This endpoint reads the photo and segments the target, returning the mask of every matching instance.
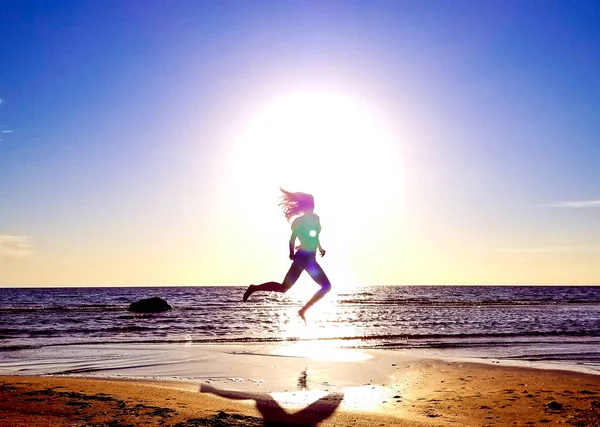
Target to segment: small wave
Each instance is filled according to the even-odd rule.
[[[307,338],[294,336],[284,337],[253,337],[249,336],[233,337],[210,337],[177,339],[168,337],[162,338],[145,338],[141,336],[135,339],[117,338],[113,339],[98,337],[100,339],[48,344],[50,346],[92,345],[111,344],[227,344],[295,342],[300,341],[339,341],[353,347],[384,348],[441,348],[464,347],[489,347],[522,344],[527,344],[534,337],[539,344],[540,339],[561,337],[570,338],[597,338],[600,346],[600,330],[584,332],[567,332],[559,331],[512,333],[503,333],[445,334],[384,334],[322,337],[314,338]],[[10,346],[1,347],[5,351],[12,349],[22,349],[24,346]],[[127,332],[138,332],[148,328],[138,327],[133,327]],[[42,346],[34,346],[38,348]]]
[[[126,311],[128,307],[109,305],[82,305],[80,306],[26,306],[20,307],[16,306],[0,308],[0,313],[20,313],[43,312],[92,312],[99,311],[97,312],[108,311]]]
[[[342,299],[338,300],[339,304],[379,305],[393,305],[416,306],[441,307],[450,307],[454,308],[467,307],[492,306],[546,306],[583,305],[600,305],[600,300],[563,300],[559,301],[553,300],[487,300],[475,301],[453,300],[415,299],[408,298],[392,299],[360,299],[353,298],[349,299]]]
[[[59,334],[62,331],[54,330],[32,330],[27,333],[32,336],[50,336]]]
[[[0,352],[20,351],[23,350],[35,349],[43,347],[44,346],[38,345],[12,345],[4,346],[0,345]]]
[[[155,332],[159,330],[158,328],[149,326],[141,326],[136,325],[132,326],[116,326],[105,328],[84,328],[60,329],[56,328],[50,329],[0,329],[0,339],[9,339],[15,337],[41,337],[50,337],[63,336],[64,334],[75,335],[95,334],[96,336],[101,335],[112,335],[116,333],[144,332],[149,331]]]
[[[551,361],[556,360],[575,361],[582,362],[582,354],[578,352],[573,353],[559,353],[531,354],[527,354],[515,356],[509,356],[505,359],[523,360],[530,361]],[[584,362],[600,362],[600,352],[586,352]]]
[[[548,299],[526,300],[504,299],[476,300],[461,300],[429,298],[372,298],[375,294],[368,292],[363,292],[355,294],[338,294],[337,303],[341,305],[381,306],[389,305],[410,307],[416,306],[459,308],[509,306],[595,306],[600,305],[600,299],[581,299],[559,300]],[[8,315],[22,313],[33,313],[38,312],[42,313],[85,312],[128,312],[128,304],[121,305],[103,304],[92,304],[88,305],[44,306],[38,305],[18,306],[8,306],[0,307],[0,315],[4,313]],[[218,307],[224,307],[229,308],[241,301],[233,300],[204,302],[200,305],[173,305],[173,311],[202,311],[213,310]],[[273,301],[266,300],[255,303],[253,308],[267,308],[272,306]],[[297,301],[276,300],[278,306],[298,305]]]

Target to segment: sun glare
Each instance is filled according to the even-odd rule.
[[[300,341],[290,344],[281,346],[272,351],[271,354],[282,356],[299,357],[307,358],[315,360],[321,360],[347,362],[363,361],[372,358],[368,353],[341,348],[328,341]]]
[[[367,236],[381,226],[379,219],[382,213],[392,209],[399,199],[401,165],[397,142],[389,124],[378,117],[373,107],[350,96],[322,91],[303,91],[289,94],[266,103],[251,115],[237,133],[229,154],[230,189],[236,195],[229,200],[238,205],[232,207],[234,211],[243,211],[248,215],[257,217],[248,220],[256,224],[264,225],[274,217],[268,217],[267,210],[273,214],[277,201],[279,187],[292,191],[308,192],[315,196],[316,207],[315,212],[320,215],[323,227],[322,240],[329,254],[359,250],[368,242]],[[263,233],[260,238],[274,237]]]

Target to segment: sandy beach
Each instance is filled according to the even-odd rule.
[[[6,375],[1,378],[0,426],[139,426],[144,425],[187,426],[269,425],[378,426],[506,426],[553,425],[600,426],[600,376],[572,371],[509,366],[503,361],[488,364],[456,360],[439,360],[384,350],[350,350],[312,351],[312,356],[302,353],[296,345],[258,350],[254,347],[198,348],[194,348],[196,359],[187,357],[188,364],[180,363],[181,372],[171,367],[168,375],[149,375],[161,372],[159,368],[148,367],[135,370],[98,371],[85,377],[69,375]],[[195,370],[191,376],[171,375],[188,370],[194,364]]]

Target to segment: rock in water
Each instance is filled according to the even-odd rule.
[[[555,410],[561,410],[563,407],[563,405],[555,401],[551,401],[546,405],[548,409]]]
[[[133,303],[131,303],[128,310],[132,312],[143,313],[155,313],[167,311],[172,309],[172,306],[167,303],[167,301],[157,297],[152,297],[154,298],[143,299]]]

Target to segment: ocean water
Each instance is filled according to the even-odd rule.
[[[363,348],[388,348],[433,355],[469,356],[586,365],[600,372],[600,286],[366,286],[347,292],[331,293],[308,313],[308,327],[300,321],[296,312],[308,298],[304,293],[292,292],[287,294],[255,293],[246,304],[241,300],[245,287],[222,287],[52,288],[0,289],[0,360],[13,352],[51,346],[63,348],[80,344],[245,343],[333,340],[342,347]],[[161,314],[135,314],[127,311],[130,302],[154,296],[166,299],[175,309]]]

